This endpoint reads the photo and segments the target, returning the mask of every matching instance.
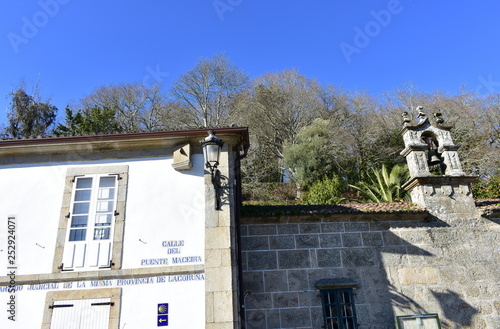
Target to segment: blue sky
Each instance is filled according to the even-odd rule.
[[[349,91],[365,90],[376,96],[402,86],[406,82],[412,82],[421,90],[429,92],[438,89],[454,95],[463,87],[483,94],[500,91],[500,3],[492,1],[359,0],[312,0],[308,1],[282,0],[158,0],[132,1],[23,0],[4,3],[0,15],[0,122],[5,122],[5,112],[9,104],[8,94],[24,79],[30,92],[39,77],[41,96],[50,98],[62,115],[66,105],[92,92],[94,88],[113,83],[162,81],[167,89],[176,78],[193,67],[200,58],[223,52],[239,67],[252,77],[295,67],[303,74],[326,84],[338,85]]]

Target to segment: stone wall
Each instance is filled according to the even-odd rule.
[[[382,213],[375,212],[360,219],[344,214],[322,215],[266,216],[242,217],[243,288],[246,293],[245,302],[247,328],[323,328],[323,315],[319,293],[315,286],[316,281],[323,279],[350,279],[357,284],[354,293],[359,329],[395,328],[395,317],[399,315],[438,313],[443,328],[500,328],[500,289],[499,252],[500,232],[499,225],[493,220],[480,217],[458,226],[453,226],[425,214],[421,219],[408,219],[409,214],[401,214],[390,219]]]

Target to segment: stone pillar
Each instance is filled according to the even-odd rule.
[[[457,150],[458,146],[455,145],[451,146],[446,146],[446,144],[443,148],[442,155],[446,170],[444,175],[455,176],[461,176],[465,175],[461,167],[459,159]]]
[[[221,198],[222,204],[221,210],[215,210],[215,192],[209,171],[205,170],[205,188],[206,202],[205,213],[206,217],[205,226],[205,277],[206,329],[233,329],[240,328],[238,289],[238,266],[235,255],[236,241],[234,205],[234,189],[234,156],[230,146],[226,143],[223,148],[220,158],[220,163],[218,168],[221,172],[222,194]]]
[[[426,156],[427,145],[414,144],[407,147],[401,152],[401,155],[405,156],[407,160],[408,168],[410,172],[410,177],[417,177],[428,176],[430,175],[429,168],[427,161],[427,154]]]

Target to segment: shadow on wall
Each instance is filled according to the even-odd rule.
[[[321,328],[325,324],[316,282],[326,279],[348,279],[360,286],[353,291],[359,328],[394,328],[395,314],[403,315],[438,313],[445,329],[465,328],[475,322],[474,315],[479,312],[460,298],[457,293],[448,290],[428,289],[436,282],[438,273],[435,265],[447,261],[450,255],[443,252],[441,248],[427,247],[447,242],[447,234],[443,229],[449,225],[436,218],[430,220],[388,221],[307,222],[265,223],[246,224],[242,239],[242,249],[244,261],[243,278],[244,289],[252,292],[245,300],[246,328]],[[393,283],[387,272],[388,267],[405,283],[399,286]],[[429,233],[432,228],[439,228],[441,233],[435,236]],[[433,300],[422,300],[426,296]]]
[[[470,327],[473,323],[473,316],[479,311],[460,298],[459,294],[448,289],[446,292],[440,292],[429,290],[441,306],[440,318],[442,329],[458,329]],[[414,300],[396,289],[392,284],[388,283],[387,287],[392,305],[401,310],[407,311],[407,314],[422,314],[435,313],[427,310]],[[396,239],[400,239],[401,245],[408,245],[407,253],[410,255],[419,255],[425,257],[431,257],[435,255],[420,248],[401,238],[395,237]],[[433,219],[436,227],[444,227],[448,226],[435,217]]]
[[[408,314],[424,314],[428,313],[421,305],[411,298],[396,290],[396,289],[393,285],[389,284],[388,287],[391,302],[393,306],[395,306],[401,310],[407,311]]]
[[[431,291],[435,298],[440,303],[443,316],[454,323],[450,323],[442,318],[441,323],[443,329],[450,328],[457,328],[456,324],[461,325],[458,328],[466,328],[472,325],[473,316],[478,313],[478,310],[473,307],[460,298],[459,294],[450,290],[446,292],[439,292]]]
[[[418,236],[409,235],[403,238],[388,230],[384,233],[384,239],[390,246],[375,249],[378,253],[380,267],[380,271],[373,271],[373,268],[367,275],[372,280],[376,277],[384,287],[377,290],[377,294],[371,294],[374,299],[378,299],[379,302],[375,303],[371,302],[370,308],[372,313],[377,314],[376,319],[372,317],[358,319],[363,328],[378,327],[382,328],[385,324],[392,323],[395,318],[394,309],[399,310],[399,313],[410,314],[425,314],[429,313],[416,301],[411,297],[399,290],[390,282],[383,264],[387,262],[390,266],[402,263],[404,257],[409,256],[426,258],[435,256],[435,255],[415,245],[419,238]],[[374,282],[368,282],[363,283],[363,290],[372,290],[374,286]],[[399,227],[418,227],[413,223],[404,223],[403,225],[399,225]],[[442,226],[442,221],[437,221],[432,224],[438,226]]]

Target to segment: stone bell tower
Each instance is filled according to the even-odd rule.
[[[450,131],[452,127],[445,125],[441,113],[435,113],[433,123],[423,111],[423,107],[416,108],[419,112],[416,122],[412,123],[407,112],[403,113],[403,128],[401,132],[406,147],[400,154],[406,157],[411,178],[402,186],[411,193],[412,202],[427,209],[433,215],[446,221],[466,217],[471,218],[475,216],[475,205],[470,184],[476,180],[476,176],[468,176],[463,172],[457,151],[460,146],[453,143]]]

